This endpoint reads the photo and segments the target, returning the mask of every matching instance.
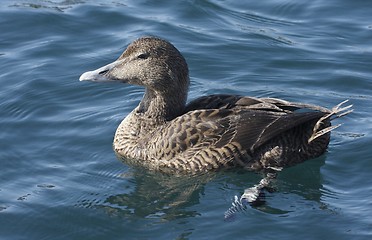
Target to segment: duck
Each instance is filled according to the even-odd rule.
[[[341,125],[332,126],[331,121],[353,112],[352,105],[345,106],[346,100],[330,109],[316,105],[287,101],[282,99],[250,97],[240,95],[218,94],[202,96],[187,103],[187,99],[190,82],[187,62],[178,49],[168,41],[155,36],[143,36],[130,43],[117,60],[95,70],[83,73],[80,77],[79,81],[116,82],[142,86],[146,90],[138,106],[123,119],[116,131],[113,142],[113,148],[118,157],[131,165],[144,167],[151,170],[170,173],[200,173],[226,168],[240,167],[252,171],[279,170],[320,156],[325,153],[329,144],[331,131]]]

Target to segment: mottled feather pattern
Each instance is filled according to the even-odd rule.
[[[268,104],[255,99],[249,100],[245,97],[245,102],[253,105],[243,106],[241,101],[239,105],[227,103],[227,99],[239,101],[238,97],[227,98],[218,95],[208,97],[213,103],[213,107],[222,106],[218,109],[190,110],[154,131],[150,126],[148,130],[148,136],[144,135],[135,145],[138,151],[133,150],[132,144],[122,143],[123,149],[116,149],[121,155],[125,155],[132,159],[142,158],[140,165],[149,166],[153,169],[168,171],[190,172],[205,171],[222,167],[241,166],[251,170],[259,170],[264,168],[289,166],[308,158],[316,157],[323,153],[328,145],[329,135],[325,135],[312,144],[307,144],[307,139],[311,136],[313,127],[316,121],[327,113],[314,111],[297,113],[273,105],[273,98]],[[135,113],[133,121],[137,122],[140,116]],[[324,128],[330,125],[329,121],[325,121]],[[129,154],[139,152],[143,153],[138,156]],[[200,99],[208,104],[207,98]],[[131,132],[123,129],[119,132]],[[197,102],[192,102],[195,108]],[[219,103],[217,99],[223,99]],[[188,105],[185,109],[191,109]],[[124,128],[129,125],[126,122]],[[291,108],[296,107],[293,103]]]

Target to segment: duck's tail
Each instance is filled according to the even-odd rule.
[[[331,121],[334,119],[339,118],[353,112],[353,109],[351,109],[353,105],[351,104],[346,106],[342,106],[349,101],[348,100],[345,100],[334,107],[325,115],[318,120],[314,126],[313,131],[313,133],[308,140],[308,143],[310,143],[319,137],[337,128],[343,124],[339,124],[334,126],[330,126],[319,130],[324,122],[327,119]]]

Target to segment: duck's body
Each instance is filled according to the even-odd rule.
[[[121,123],[116,132],[113,145],[116,153],[121,157],[134,164],[162,171],[173,172],[195,172],[206,171],[223,167],[240,166],[251,170],[274,169],[292,165],[321,155],[326,151],[330,138],[330,131],[336,127],[332,127],[330,123],[331,119],[349,113],[349,106],[341,109],[339,105],[331,110],[317,106],[298,103],[293,103],[278,99],[270,98],[256,98],[228,95],[213,95],[199,98],[186,105],[187,93],[189,82],[187,63],[175,47],[168,42],[154,37],[145,37],[134,41],[120,57],[117,61],[94,71],[84,73],[79,80],[92,80],[99,81],[114,80],[143,86],[147,89],[141,102]]]

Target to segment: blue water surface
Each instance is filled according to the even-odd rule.
[[[359,0],[302,1],[280,0],[254,1],[212,0],[162,1],[130,0],[105,1],[57,0],[2,0],[0,4],[0,228],[0,239],[372,239],[372,136],[372,17],[372,2]],[[182,53],[189,63],[191,82],[189,100],[207,94],[227,93],[264,97],[273,97],[331,107],[347,99],[355,106],[353,113],[334,122],[344,124],[333,132],[328,152],[321,157],[287,169],[280,173],[275,184],[276,191],[266,195],[266,205],[256,208],[249,207],[237,213],[232,221],[225,221],[224,212],[230,207],[235,195],[240,196],[245,188],[253,186],[262,178],[260,174],[241,171],[223,171],[198,176],[174,177],[131,167],[117,160],[112,148],[113,135],[120,121],[137,105],[143,94],[143,88],[121,84],[102,84],[78,81],[80,74],[114,61],[131,41],[143,35],[154,35],[170,40]]]

